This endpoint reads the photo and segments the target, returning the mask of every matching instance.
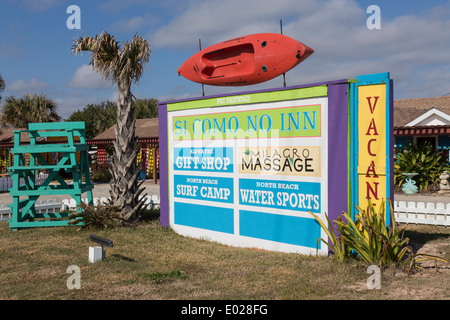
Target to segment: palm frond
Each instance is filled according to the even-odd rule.
[[[137,34],[128,42],[124,42],[122,46],[120,42],[116,41],[115,37],[103,31],[101,34],[94,37],[90,37],[86,36],[76,39],[72,48],[72,53],[77,54],[84,51],[91,51],[90,63],[95,71],[99,73],[105,80],[111,80],[117,84],[124,84],[128,87],[133,81],[137,83],[142,75],[144,70],[144,64],[148,62],[151,51],[147,41]]]
[[[118,61],[119,68],[118,69],[117,78],[131,83],[131,81],[139,82],[144,70],[144,64],[148,62],[151,51],[147,41],[140,36],[136,34],[135,35],[132,40],[123,44],[122,50],[119,56]]]
[[[27,128],[28,123],[37,122],[55,122],[60,121],[61,117],[57,114],[57,105],[53,100],[48,98],[44,95],[33,94],[33,95],[26,94],[23,98],[16,98],[13,96],[6,97],[1,116],[0,121],[3,126],[11,126],[17,128]]]
[[[87,37],[89,36],[80,37],[74,41],[74,45],[72,47],[72,53],[77,54],[84,51],[91,51],[90,64],[94,70],[100,74],[105,80],[110,80],[117,82],[116,74],[117,60],[120,53],[120,43],[116,41],[115,37],[103,31],[101,34],[94,37]]]

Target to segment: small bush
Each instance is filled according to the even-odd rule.
[[[357,206],[358,212],[353,220],[347,213],[343,212],[346,222],[340,217],[336,220],[334,229],[327,215],[325,213],[328,224],[328,228],[319,217],[308,211],[319,223],[331,240],[331,245],[323,239],[319,239],[329,246],[335,255],[340,260],[345,260],[352,257],[358,257],[368,264],[376,264],[382,267],[391,266],[404,266],[409,273],[412,269],[418,268],[417,262],[424,260],[434,260],[447,261],[437,256],[422,254],[414,254],[412,249],[409,245],[409,238],[405,238],[403,232],[397,226],[393,212],[393,206],[388,198],[390,211],[386,213],[391,215],[391,226],[386,224],[385,214],[385,206],[384,201],[377,212],[369,200],[368,212]]]
[[[147,222],[159,219],[160,215],[160,208],[148,209],[144,208],[146,209],[142,209],[140,214],[141,216],[140,221],[145,222]]]
[[[401,187],[405,181],[406,177],[403,173],[418,173],[418,175],[413,178],[419,190],[424,190],[431,189],[431,191],[435,191],[438,187],[439,183],[439,177],[447,164],[445,154],[438,150],[430,142],[422,145],[412,144],[396,148],[395,150],[394,165],[394,180],[395,186]]]
[[[99,229],[103,229],[110,228],[118,226],[122,223],[123,219],[120,214],[120,210],[119,207],[110,204],[94,206],[91,206],[84,203],[80,203],[79,207],[81,211],[69,214],[69,217],[72,221],[68,224],[80,226],[80,229],[88,228]]]
[[[91,166],[91,180],[92,182],[105,183],[109,183],[112,178],[112,176],[110,172],[111,165],[109,164],[95,164]]]

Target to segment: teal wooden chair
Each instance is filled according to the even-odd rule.
[[[93,205],[92,186],[89,170],[88,151],[89,147],[85,141],[85,122],[55,122],[53,123],[30,123],[27,130],[14,130],[14,148],[10,151],[14,154],[13,166],[8,167],[13,181],[13,187],[9,190],[13,200],[11,207],[12,217],[9,221],[9,226],[13,231],[20,228],[62,226],[69,224],[68,212],[38,214],[34,205],[41,195],[69,195],[75,199],[77,206],[81,203],[82,194],[86,193],[88,204]],[[58,153],[63,155],[56,164],[49,163],[42,155]],[[48,171],[48,176],[42,184],[36,185],[35,176],[42,170]],[[73,180],[71,184],[65,181],[61,175],[63,171],[72,174]],[[30,140],[29,144],[21,144],[21,136],[23,132],[28,133]],[[59,137],[54,139],[60,141],[52,143],[50,137]],[[29,165],[24,161],[29,154]],[[77,161],[77,153],[79,153],[79,161]],[[48,141],[42,141],[49,137]],[[57,182],[51,184],[52,180]]]

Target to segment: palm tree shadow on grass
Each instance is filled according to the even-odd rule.
[[[137,261],[133,259],[122,255],[120,254],[111,254],[111,258],[112,257],[117,260],[123,260],[129,262],[133,262]]]

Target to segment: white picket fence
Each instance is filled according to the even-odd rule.
[[[5,177],[0,177],[0,192],[5,192],[9,190],[13,186],[13,182],[10,176],[3,176]],[[38,185],[42,184],[48,176],[48,174],[41,173],[38,175],[36,175],[35,183]],[[20,184],[22,184],[24,183],[24,179],[22,177],[20,180]]]
[[[74,199],[63,199],[62,201],[54,200],[46,200],[36,201],[35,206],[37,213],[51,213],[58,212],[66,210],[71,210],[76,209],[76,203]],[[145,198],[144,207],[148,209],[155,209],[159,208],[160,204],[160,197],[156,195],[148,196],[148,194]],[[5,221],[13,217],[10,211],[10,207],[6,204],[3,204],[0,208],[0,221]],[[95,206],[104,203],[108,203],[108,198],[103,197],[101,198],[94,198],[93,201]],[[87,198],[82,198],[83,202],[87,203]]]
[[[394,201],[394,213],[396,222],[400,223],[415,224],[423,224],[441,226],[450,226],[450,203],[445,204],[441,203],[406,201]]]

